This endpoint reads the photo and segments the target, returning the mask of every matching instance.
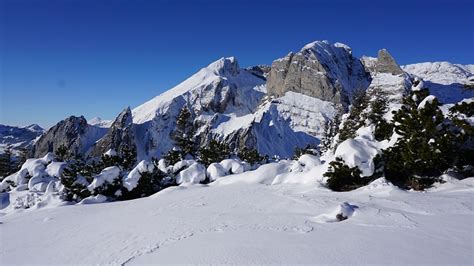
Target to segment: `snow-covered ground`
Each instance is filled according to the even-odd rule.
[[[460,264],[473,265],[474,236],[473,231],[474,212],[473,207],[474,177],[459,181],[448,178],[448,182],[424,192],[403,191],[379,179],[367,186],[351,192],[331,192],[317,183],[268,185],[274,177],[270,168],[283,167],[285,163],[267,165],[264,169],[223,177],[208,185],[183,185],[166,189],[150,197],[136,200],[97,204],[84,204],[27,210],[6,214],[0,218],[0,264],[92,264],[197,263],[278,264],[282,263],[333,264]],[[341,212],[349,218],[339,223],[335,217]]]

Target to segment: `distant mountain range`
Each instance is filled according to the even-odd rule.
[[[72,153],[85,153],[95,157],[111,149],[120,152],[124,146],[134,146],[139,158],[160,157],[174,146],[170,136],[176,125],[175,119],[182,107],[188,107],[197,126],[196,136],[201,145],[206,145],[213,138],[227,142],[235,150],[244,146],[255,148],[261,153],[271,156],[289,157],[293,154],[294,148],[319,143],[325,123],[333,118],[338,109],[348,110],[354,91],[380,88],[388,94],[395,109],[402,97],[407,94],[415,77],[423,79],[427,88],[444,103],[454,103],[466,98],[474,98],[472,87],[474,83],[474,65],[462,65],[445,62],[432,62],[399,66],[387,50],[380,50],[377,57],[355,58],[349,46],[339,43],[332,44],[327,41],[316,41],[305,46],[299,51],[275,60],[270,67],[262,65],[242,69],[234,57],[222,58],[212,63],[178,85],[133,109],[125,108],[114,121],[105,121],[97,118],[87,122],[84,117],[69,117],[44,132],[39,127],[35,130],[3,126],[16,132],[9,135],[2,130],[1,141],[15,146],[30,147],[35,157],[40,157],[64,144]]]
[[[34,124],[24,127],[19,127],[3,125],[0,125],[0,152],[2,152],[9,147],[14,153],[18,154],[21,149],[25,148],[27,149],[32,148],[36,139],[46,131],[38,125]]]

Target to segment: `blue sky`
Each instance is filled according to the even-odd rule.
[[[125,106],[135,107],[177,84],[201,68],[223,56],[235,56],[243,67],[258,64],[270,64],[275,59],[297,50],[310,41],[327,39],[332,42],[342,42],[351,46],[356,56],[375,55],[380,48],[387,48],[400,64],[428,61],[446,61],[465,64],[474,63],[474,0],[393,1],[337,0],[305,1],[301,0],[275,1],[198,1],[187,1],[55,0],[36,1],[16,0],[0,0],[0,59],[1,64],[0,89],[0,123],[18,125],[36,123],[47,127],[70,115],[84,115],[87,119],[96,116],[112,120]]]

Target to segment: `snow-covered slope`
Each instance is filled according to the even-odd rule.
[[[472,221],[474,217],[472,198],[474,191],[473,177],[460,181],[450,180],[446,183],[425,193],[402,191],[380,179],[367,186],[351,192],[333,192],[312,184],[293,184],[265,185],[247,182],[253,179],[258,181],[254,172],[248,172],[232,182],[169,188],[150,197],[137,200],[100,204],[65,206],[37,210],[31,209],[0,217],[1,225],[0,265],[23,264],[112,264],[120,265],[167,264],[368,264],[384,265],[389,264],[405,265],[409,264],[470,265],[474,263],[472,253],[473,248]],[[267,177],[280,171],[278,163],[260,171],[260,175],[268,173]],[[339,223],[335,217],[340,212],[349,218]]]
[[[427,62],[423,63],[413,64],[402,66],[402,69],[411,75],[422,78],[425,82],[425,85],[430,89],[431,93],[439,98],[443,103],[454,103],[466,98],[470,98],[474,97],[474,90],[466,90],[465,85],[474,86],[474,65],[466,65],[454,64],[447,62]]]

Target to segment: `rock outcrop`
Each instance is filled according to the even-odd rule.
[[[412,85],[410,77],[405,73],[386,49],[382,49],[378,51],[378,58],[370,57],[362,57],[361,60],[366,70],[370,72],[372,79],[371,83],[367,90],[370,93],[380,92],[385,95],[393,106],[390,108],[395,108],[401,103],[404,96],[407,95]]]
[[[343,44],[338,43],[332,44],[326,41],[317,41],[307,45],[300,51],[296,53],[289,53],[286,57],[274,61],[267,79],[267,92],[271,95],[280,97],[289,91],[300,93],[326,101],[346,105],[349,103],[351,96],[354,91],[359,89],[363,90],[367,88],[370,82],[370,75],[366,71],[359,59],[355,58],[352,54],[351,48]]]
[[[113,150],[120,156],[126,148],[129,151],[136,151],[136,146],[134,128],[131,109],[127,106],[117,117],[114,121],[111,126],[108,130],[105,136],[95,143],[89,155],[92,157],[100,156],[110,150]]]
[[[91,145],[105,134],[106,130],[89,125],[83,116],[78,117],[74,116],[70,116],[70,117],[61,121],[51,128],[37,140],[33,148],[33,155],[37,158],[44,156],[47,152],[55,152],[59,147],[63,146],[67,148],[71,155],[85,154]]]
[[[404,74],[404,72],[391,55],[386,49],[382,49],[378,51],[378,54],[376,66],[376,71],[379,73],[389,73],[395,75],[399,75]]]

